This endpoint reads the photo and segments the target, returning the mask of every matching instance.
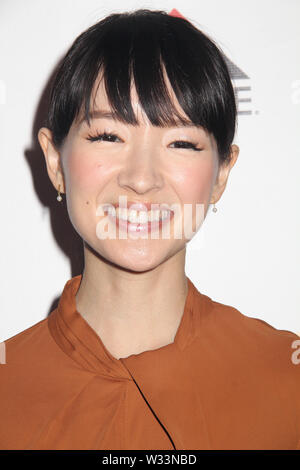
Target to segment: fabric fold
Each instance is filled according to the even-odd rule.
[[[48,317],[6,341],[6,365],[0,365],[0,449],[64,449],[123,450],[272,449],[300,449],[300,366],[291,360],[294,342],[300,338],[295,333],[277,329],[262,320],[244,315],[233,307],[222,304],[201,293],[188,278],[188,290],[183,313],[173,342],[162,347],[117,359],[107,349],[99,336],[76,309],[76,295],[82,278],[81,274],[66,282],[58,306]]]

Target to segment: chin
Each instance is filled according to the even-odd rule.
[[[85,237],[85,243],[88,250],[105,263],[108,263],[115,267],[133,272],[143,272],[152,270],[173,256],[183,248],[182,240],[155,240],[139,239],[133,240],[129,239],[125,240],[100,240],[97,238],[88,241]]]
[[[144,247],[137,247],[135,248],[131,247],[131,249],[124,249],[120,251],[116,250],[114,252],[108,259],[117,266],[123,269],[135,272],[142,272],[151,270],[155,268],[160,264],[166,259],[166,254],[159,250],[156,252],[152,249]]]
[[[95,246],[93,251],[100,255],[103,261],[111,264],[117,268],[123,269],[132,272],[142,272],[149,271],[155,268],[171,256],[170,250],[166,250],[166,247],[158,246],[155,247],[145,243],[128,246],[121,245],[117,246],[111,244],[107,245],[103,244],[100,248]]]

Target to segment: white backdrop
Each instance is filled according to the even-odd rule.
[[[48,179],[44,160],[36,135],[41,123],[45,89],[55,66],[78,34],[109,13],[141,8],[162,9],[168,12],[175,8],[186,18],[217,41],[229,59],[248,77],[234,82],[235,86],[247,86],[247,91],[239,91],[240,111],[247,111],[238,115],[238,131],[234,141],[240,148],[239,158],[229,177],[228,185],[214,213],[210,210],[200,231],[188,245],[186,273],[201,292],[222,303],[234,306],[246,315],[264,320],[275,327],[300,333],[300,249],[299,245],[300,159],[299,131],[300,127],[300,40],[299,26],[300,0],[212,0],[208,1],[182,0],[175,1],[31,0],[0,0],[0,80],[1,234],[0,311],[0,342],[47,317],[67,280],[79,273],[80,259],[70,262],[70,250],[80,249],[63,209],[57,204],[55,191]]]

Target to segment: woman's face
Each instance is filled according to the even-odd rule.
[[[138,126],[129,125],[110,117],[111,109],[108,102],[102,80],[95,97],[94,109],[102,112],[91,116],[90,128],[86,121],[77,120],[72,126],[60,152],[68,212],[72,223],[83,240],[105,259],[123,268],[139,272],[152,269],[184,249],[187,242],[199,228],[205,217],[219,170],[218,156],[215,139],[200,127],[184,126],[159,128],[151,125],[139,104],[135,88],[131,92],[133,108],[139,122]],[[120,195],[127,197],[127,208],[133,202],[164,204],[171,208],[177,206],[174,216],[164,223],[165,236],[163,237],[161,227],[149,231],[149,224],[144,224],[147,232],[127,231],[138,226],[124,222],[116,226],[116,232],[113,231],[113,219],[108,219],[108,214],[98,209],[105,204],[118,204]],[[182,116],[187,117],[179,105],[171,88],[168,84],[170,94]],[[198,204],[200,219],[196,222],[196,204]],[[192,207],[192,213],[184,212],[188,206]],[[96,140],[97,136],[104,133],[108,135]],[[99,233],[107,232],[111,230],[106,238]],[[177,230],[182,227],[182,236]],[[177,209],[180,208],[182,220]],[[184,224],[187,228],[185,233]]]

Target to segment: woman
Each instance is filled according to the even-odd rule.
[[[298,337],[292,332],[275,329],[264,321],[245,316],[234,308],[214,301],[197,290],[185,273],[186,244],[201,225],[209,207],[220,199],[240,149],[233,142],[236,124],[236,107],[233,89],[222,53],[212,40],[185,20],[159,11],[139,10],[133,13],[113,14],[91,27],[77,38],[59,66],[51,94],[47,125],[39,130],[38,139],[44,154],[49,177],[57,191],[58,204],[65,197],[71,222],[84,242],[84,271],[66,283],[57,308],[45,319],[6,341],[7,364],[1,368],[0,433],[1,449],[300,449],[300,368],[291,359],[291,345]]]

